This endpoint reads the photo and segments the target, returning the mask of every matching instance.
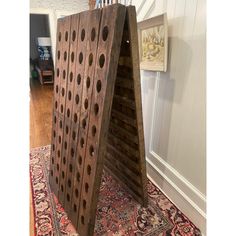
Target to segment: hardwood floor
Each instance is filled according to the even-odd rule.
[[[41,85],[38,80],[31,80],[30,83],[30,148],[47,145],[51,143],[51,131],[52,113],[53,85]],[[31,189],[30,192],[30,236],[34,236],[34,215],[32,205]]]
[[[51,140],[51,133],[52,113],[52,108],[53,90],[53,86],[51,85],[40,85],[39,81],[37,80],[32,80],[30,84],[31,89],[30,96],[30,146],[31,148],[50,144]]]

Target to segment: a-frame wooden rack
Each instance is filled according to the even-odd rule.
[[[137,201],[144,206],[147,206],[146,175],[141,97],[140,78],[138,48],[137,27],[135,7],[118,4],[113,4],[100,9],[96,9],[65,17],[58,20],[57,36],[56,67],[54,90],[53,111],[52,142],[49,181],[52,190],[58,198],[78,232],[82,236],[88,236],[93,235],[99,191],[102,174],[104,168],[121,182]]]

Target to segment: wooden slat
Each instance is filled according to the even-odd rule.
[[[143,133],[142,118],[141,96],[138,54],[134,45],[137,41],[137,34],[134,30],[136,26],[135,9],[132,7],[128,7],[127,12],[122,41],[118,71],[118,77],[115,89],[115,94],[113,99],[112,114],[108,137],[108,144],[105,164],[111,171],[114,174],[124,183],[132,189],[133,197],[138,193],[141,198],[139,199],[141,204],[147,205],[146,180],[146,176]],[[132,135],[132,129],[128,129],[124,133],[125,127],[124,123],[133,126],[133,128],[137,130],[137,136],[136,144],[131,141]],[[132,160],[138,163],[138,175],[134,172],[132,164],[126,160]],[[122,158],[113,151],[115,150],[123,154],[121,157],[125,156],[126,159]],[[113,123],[116,123],[116,129],[112,128]],[[128,132],[131,135],[127,135]]]
[[[103,160],[105,152],[106,137],[108,129],[110,113],[112,102],[112,98],[114,90],[115,78],[118,63],[119,53],[126,8],[119,4],[108,6],[102,10],[102,16],[100,26],[98,49],[96,61],[97,67],[96,67],[92,97],[92,103],[90,112],[89,129],[89,134],[87,142],[85,164],[83,180],[83,188],[80,205],[83,206],[83,201],[87,202],[86,207],[80,207],[80,221],[81,235],[93,235],[93,231],[95,222],[96,209],[103,166]],[[91,171],[87,173],[87,167],[91,166]],[[93,130],[96,126],[96,132],[94,135]],[[96,87],[99,82],[101,86]]]
[[[137,24],[135,6],[128,6],[127,9],[127,17],[128,27],[130,39],[130,43],[132,59],[132,65],[133,71],[132,75],[134,82],[134,91],[136,107],[136,113],[137,127],[139,139],[140,164],[140,170],[142,181],[142,202],[145,207],[148,203],[147,184],[146,168],[145,153],[144,135],[143,126],[142,108],[141,91],[141,82],[140,78],[139,57],[138,47]]]
[[[108,136],[108,142],[114,146],[116,146],[118,149],[123,150],[127,153],[128,153],[133,156],[137,158],[139,158],[139,151],[135,149],[126,143],[121,139],[118,138],[113,135],[114,134],[109,133]]]
[[[125,165],[126,165],[135,173],[139,173],[139,165],[138,160],[134,160],[130,158],[126,155],[118,150],[117,148],[113,146],[108,143],[107,144],[107,152],[109,153],[115,158],[121,162]]]
[[[137,196],[141,197],[142,193],[140,186],[138,186],[136,182],[135,184],[127,175],[123,174],[123,172],[119,171],[114,165],[107,161],[107,159],[105,159],[105,164],[113,173],[113,175],[117,175],[116,176],[119,180],[123,180],[121,182],[130,188],[131,191],[133,196],[135,195],[139,195]]]
[[[113,157],[113,155],[108,152],[106,154],[106,160],[111,163],[110,164],[115,166],[117,170],[120,170],[118,171],[125,174],[123,175],[125,175],[129,178],[131,178],[133,182],[137,183],[139,186],[141,183],[141,182],[140,178],[139,173],[134,173],[131,169],[130,171],[129,166],[124,165],[123,163]]]
[[[116,81],[115,86],[118,86],[123,88],[132,89],[134,88],[133,80],[129,79],[125,79],[121,77],[117,77]]]
[[[115,110],[112,110],[112,114],[111,115],[120,120],[126,123],[127,124],[132,126],[136,128],[136,124],[137,124],[135,119],[131,118],[120,112]]]
[[[80,181],[75,180],[75,176],[82,176],[83,170],[80,166],[76,164],[80,158],[79,157],[78,143],[79,139],[79,133],[80,121],[82,102],[82,98],[84,79],[84,72],[85,64],[84,59],[86,55],[86,42],[89,36],[85,34],[85,30],[88,25],[86,15],[85,13],[79,13],[77,16],[77,24],[75,24],[72,33],[72,39],[74,36],[74,44],[76,47],[76,56],[74,60],[71,64],[71,69],[73,69],[73,80],[74,86],[72,99],[73,103],[71,120],[72,130],[70,137],[69,151],[70,161],[67,165],[67,183],[70,181],[71,185],[67,184],[65,197],[67,203],[65,206],[66,211],[75,227],[77,226],[78,218],[78,210],[79,206],[73,201],[73,189],[79,189],[81,185]],[[76,18],[76,15],[73,16]],[[76,187],[74,188],[74,184]]]
[[[135,103],[134,101],[127,98],[128,97],[123,97],[118,95],[114,95],[113,100],[113,102],[115,102],[127,107],[132,108],[130,109],[135,109]]]
[[[58,110],[59,99],[60,81],[60,72],[59,74],[60,68],[60,58],[56,57],[56,70],[54,82],[54,87],[53,106],[52,124],[51,147],[51,152],[50,167],[50,171],[49,180],[52,191],[57,195],[58,184],[59,182],[56,183],[56,165],[55,161],[56,157],[56,150],[57,126],[58,122],[55,122],[55,119],[57,119],[57,115],[56,113]],[[62,47],[61,40],[59,39],[63,29],[63,25],[61,20],[58,20],[57,29],[57,46],[56,51],[60,51]]]
[[[86,45],[84,45],[84,53],[83,57],[84,69],[82,90],[81,97],[81,107],[79,119],[79,129],[77,147],[77,159],[82,158],[82,163],[78,165],[74,163],[74,166],[78,168],[73,177],[73,185],[71,213],[72,217],[73,218],[77,217],[77,222],[75,226],[82,236],[83,234],[83,230],[81,226],[80,228],[81,223],[80,218],[81,214],[81,209],[84,209],[80,199],[81,197],[83,178],[86,166],[84,166],[86,153],[86,148],[88,132],[88,127],[90,114],[92,91],[93,86],[94,82],[94,73],[96,66],[95,59],[96,61],[97,50],[98,36],[101,13],[101,9],[98,9],[81,13],[80,17],[82,22],[86,23],[86,25],[80,27],[82,37],[82,32],[85,32],[85,39]],[[79,186],[78,183],[77,177],[78,179],[77,173],[79,173],[80,177]],[[78,189],[79,193],[79,198],[77,195],[76,188]]]
[[[116,134],[117,137],[122,138],[125,140],[128,140],[130,142],[134,142],[132,143],[138,144],[138,136],[137,136],[132,133],[128,131],[124,128],[122,126],[118,126],[118,125],[112,122],[110,122],[109,130],[112,134]]]

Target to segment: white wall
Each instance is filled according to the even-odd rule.
[[[39,14],[48,14],[49,16],[50,33],[51,37],[52,45],[52,49],[53,59],[55,63],[56,38],[57,20],[57,19],[62,16],[69,15],[83,11],[88,9],[88,1],[86,0],[56,0],[30,0],[30,13]]]
[[[206,4],[204,0],[170,0],[148,1],[132,0],[136,7],[138,21],[158,15],[167,12],[169,37],[168,41],[169,45],[168,71],[165,73],[161,72],[141,71],[143,110],[146,148],[147,170],[148,174],[166,194],[202,231],[205,235],[206,227],[206,120],[206,93],[205,89],[206,83],[206,44],[205,40],[206,34]]]

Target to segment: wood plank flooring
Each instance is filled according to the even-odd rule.
[[[31,80],[30,83],[30,148],[42,146],[50,144],[51,140],[51,129],[52,111],[53,85],[41,85],[38,80]],[[31,189],[30,192],[30,236],[34,236],[34,215],[32,205]]]
[[[30,98],[30,148],[47,145],[51,142],[52,113],[53,85],[40,85],[40,84],[38,80],[32,80],[30,84],[31,89]]]

